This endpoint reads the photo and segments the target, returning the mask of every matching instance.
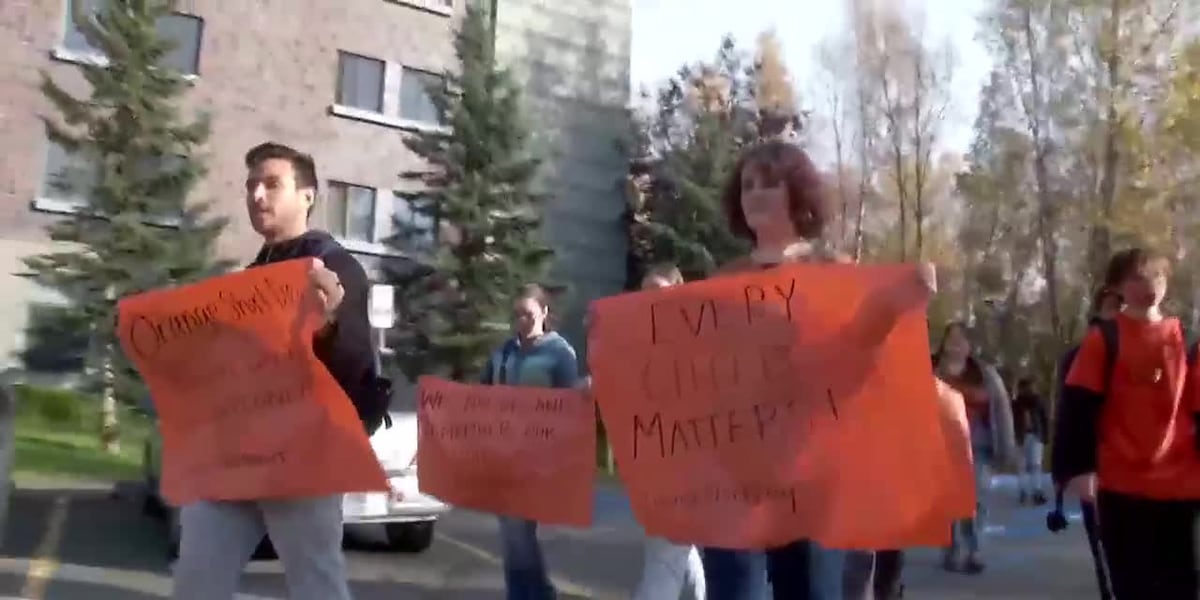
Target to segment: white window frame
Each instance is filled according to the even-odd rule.
[[[337,54],[337,70],[334,97],[335,105],[343,107],[367,114],[381,114],[386,108],[385,100],[387,89],[387,81],[386,77],[387,65],[386,61],[362,54],[339,50]],[[346,63],[347,58],[368,63],[373,67],[377,66],[381,69],[378,72],[380,76],[378,94],[373,100],[378,102],[380,109],[379,113],[372,109],[355,106],[348,104],[340,104],[337,97],[342,94],[343,76],[342,66]]]
[[[376,112],[336,103],[336,87],[332,90],[335,100],[330,106],[329,110],[332,115],[408,131],[419,132],[447,133],[451,130],[448,126],[407,119],[400,117],[400,89],[404,69],[437,74],[436,70],[384,60],[365,54],[344,49],[338,51],[384,61],[384,71],[382,112]],[[340,80],[340,71],[337,78]]]
[[[370,240],[351,239],[331,232],[339,242],[348,248],[352,245],[366,248],[385,247],[378,240],[384,239],[380,235],[380,190],[375,187],[337,179],[331,179],[326,181],[326,192],[325,196],[326,206],[325,221],[328,226],[333,224],[329,221],[335,216],[331,213],[332,203],[331,196],[335,188],[354,188],[368,190],[373,194],[372,219],[370,235]],[[345,206],[346,213],[339,215],[342,220],[342,230],[348,229],[347,224],[349,209],[349,196],[347,195]],[[378,252],[369,252],[376,255]]]
[[[373,240],[385,240],[391,237],[396,231],[394,227],[394,213],[393,209],[395,194],[400,191],[390,187],[374,187],[369,185],[352,183],[342,179],[334,179],[326,180],[326,194],[335,185],[351,185],[363,188],[373,189],[375,193],[375,206],[373,230]],[[385,257],[409,257],[408,253],[387,244],[381,241],[367,242],[345,238],[341,236],[334,235],[335,239],[350,252]],[[439,243],[435,230],[434,241],[435,245]],[[326,212],[326,220],[330,213]],[[329,201],[327,196],[325,202]]]
[[[109,59],[104,53],[97,50],[79,50],[68,48],[66,42],[67,28],[74,27],[71,14],[73,0],[62,0],[63,12],[62,24],[64,29],[60,33],[57,43],[50,53],[53,59],[65,62],[105,67],[109,66]],[[174,14],[198,20],[200,25],[197,43],[196,68],[197,73],[179,73],[186,81],[193,82],[199,79],[200,58],[203,52],[203,43],[204,33],[207,23],[205,19],[198,15],[176,11]]]
[[[452,17],[456,6],[456,1],[452,0],[449,7],[444,6],[437,0],[388,0],[394,3],[407,6],[428,12],[448,17]]]

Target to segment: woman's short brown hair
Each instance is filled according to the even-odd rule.
[[[815,239],[821,237],[829,218],[829,209],[818,170],[804,151],[792,143],[780,140],[771,140],[755,145],[744,152],[730,177],[722,198],[722,203],[730,232],[739,237],[754,240],[754,233],[747,223],[742,207],[742,181],[745,168],[753,168],[770,183],[782,182],[786,188],[790,215],[797,234],[804,239]]]
[[[1156,270],[1169,277],[1171,269],[1170,260],[1163,254],[1141,247],[1134,247],[1114,254],[1110,259],[1106,269],[1104,287],[1116,291],[1120,285],[1130,277],[1146,269]]]

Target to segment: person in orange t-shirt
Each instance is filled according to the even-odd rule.
[[[1200,526],[1200,454],[1195,440],[1200,401],[1196,396],[1196,365],[1187,364],[1187,351],[1180,320],[1162,315],[1160,305],[1166,293],[1170,265],[1166,259],[1138,247],[1114,255],[1108,264],[1105,285],[1118,291],[1127,303],[1116,318],[1116,356],[1110,367],[1103,331],[1094,327],[1085,338],[1066,378],[1057,442],[1060,446],[1056,458],[1069,491],[1097,503],[1101,538],[1107,556],[1114,596],[1119,600],[1150,598],[1157,600],[1195,600],[1200,597],[1197,539]]]

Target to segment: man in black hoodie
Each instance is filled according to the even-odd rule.
[[[308,218],[315,203],[318,185],[314,161],[310,156],[280,144],[266,143],[249,150],[244,160],[248,171],[245,188],[247,208],[253,228],[265,241],[251,267],[302,257],[315,258],[309,281],[324,305],[326,323],[313,340],[315,353],[356,406],[369,433],[378,427],[386,412],[386,401],[379,411],[378,388],[367,308],[369,282],[359,262],[326,233],[309,229]],[[243,568],[264,534],[268,534],[282,561],[291,600],[350,600],[342,543],[342,494],[321,497],[277,499],[257,501],[201,501],[182,507],[180,556],[175,568],[173,600],[233,600]]]

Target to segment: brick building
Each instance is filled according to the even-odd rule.
[[[245,218],[242,187],[244,150],[266,139],[287,143],[314,154],[323,188],[314,223],[334,233],[374,272],[382,260],[405,260],[401,253],[380,243],[392,231],[394,215],[413,217],[394,192],[404,184],[397,175],[420,164],[401,141],[407,132],[440,126],[422,85],[454,63],[453,30],[464,9],[463,0],[178,0],[176,14],[162,24],[162,31],[179,42],[168,63],[194,77],[184,110],[205,110],[213,115],[213,132],[207,148],[210,172],[195,193],[232,218],[218,249],[221,254],[242,259],[252,256],[259,242]],[[73,62],[104,60],[76,31],[68,12],[72,5],[93,6],[104,0],[5,0],[0,3],[0,281],[0,366],[15,366],[30,305],[56,301],[50,293],[14,275],[23,269],[19,258],[53,248],[43,230],[48,221],[72,209],[73,201],[49,184],[54,174],[75,160],[48,142],[40,116],[54,114],[38,88],[42,71],[75,92],[87,89]],[[624,240],[617,235],[622,202],[614,186],[622,168],[611,155],[591,166],[555,151],[560,160],[553,167],[561,173],[584,171],[596,189],[590,196],[571,189],[562,175],[549,178],[550,191],[560,198],[548,216],[548,230],[565,229],[570,235],[549,237],[565,253],[558,272],[571,282],[582,281],[576,307],[590,297],[620,289],[616,274],[578,268],[587,252],[569,242],[598,235],[616,265],[623,264]],[[629,3],[622,0],[610,3],[618,14],[617,50],[610,52],[617,64],[619,84],[603,123],[555,137],[555,145],[569,145],[572,139],[594,137],[596,126],[608,131],[612,143],[621,129],[628,92],[628,21]],[[555,3],[520,0],[495,0],[502,20],[509,9],[530,11],[523,25],[498,28],[498,47],[511,47],[505,36],[535,39],[554,24],[547,19],[568,9]],[[556,106],[560,116],[582,111],[571,106],[570,93],[560,91],[532,104]],[[584,64],[554,64],[568,78]],[[524,73],[525,57],[512,53],[512,64]],[[583,0],[566,0],[564,4],[591,6]],[[604,46],[592,35],[591,47]]]

